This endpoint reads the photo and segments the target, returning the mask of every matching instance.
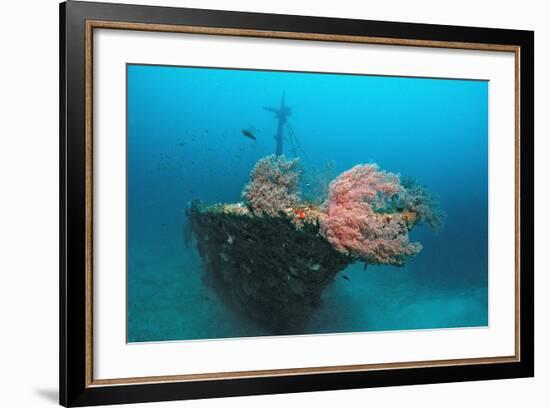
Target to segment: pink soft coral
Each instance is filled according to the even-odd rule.
[[[260,215],[265,214],[272,216],[278,216],[297,204],[300,200],[299,192],[297,190],[300,174],[298,167],[298,159],[286,160],[283,155],[279,156],[272,155],[261,159],[256,164],[251,173],[251,179],[243,191],[242,196],[246,204],[251,210]]]
[[[417,243],[410,243],[408,236],[408,213],[388,213],[383,211],[392,197],[402,192],[398,175],[378,170],[376,164],[369,165],[358,165],[340,175],[330,184],[328,198],[325,204],[325,212],[320,218],[321,232],[336,250],[356,258],[372,263],[402,265],[407,257],[417,254],[421,249],[421,245]]]

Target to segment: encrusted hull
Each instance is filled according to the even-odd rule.
[[[319,234],[319,225],[305,222],[299,229],[287,216],[259,216],[221,211],[195,203],[187,210],[187,216],[196,240],[199,253],[202,257],[205,280],[227,304],[272,330],[274,334],[288,334],[300,332],[319,305],[322,292],[333,280],[337,273],[354,260],[335,250],[328,241]]]

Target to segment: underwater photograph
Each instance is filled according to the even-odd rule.
[[[226,68],[127,64],[127,339],[128,343],[236,338],[259,336],[335,334],[365,332],[488,327],[488,81]]]

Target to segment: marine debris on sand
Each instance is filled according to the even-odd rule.
[[[242,194],[243,202],[231,204],[217,204],[208,206],[196,201],[191,204],[186,213],[203,261],[205,281],[226,303],[270,329],[275,334],[295,334],[301,331],[320,304],[322,292],[345,267],[355,262],[383,265],[404,265],[408,259],[421,252],[422,244],[409,241],[409,231],[419,224],[425,223],[434,229],[442,228],[444,215],[433,195],[424,187],[408,179],[404,184],[398,175],[381,170],[374,164],[358,165],[336,177],[329,185],[328,197],[322,205],[302,201],[298,188],[301,172],[298,159],[288,160],[282,155],[271,155],[258,161],[251,173],[251,177]]]

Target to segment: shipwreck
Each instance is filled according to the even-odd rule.
[[[338,273],[354,262],[362,262],[366,265],[403,265],[422,250],[422,244],[409,240],[409,232],[417,225],[424,224],[436,231],[442,227],[444,215],[437,200],[425,187],[414,180],[381,170],[376,164],[359,164],[342,173],[329,183],[327,195],[321,204],[304,201],[299,190],[301,173],[299,159],[287,159],[282,153],[282,130],[290,111],[282,97],[280,108],[265,108],[278,118],[276,154],[260,159],[252,170],[249,183],[243,189],[241,202],[206,205],[198,201],[191,203],[186,211],[189,229],[195,238],[198,251],[202,259],[204,280],[227,305],[265,326],[274,334],[291,334],[300,333],[321,303],[323,290],[332,283]]]

